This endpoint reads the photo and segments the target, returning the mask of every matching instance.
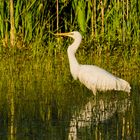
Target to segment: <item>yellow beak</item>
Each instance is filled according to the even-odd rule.
[[[68,33],[56,33],[55,35],[65,36],[69,36],[73,34],[70,32],[66,32]]]

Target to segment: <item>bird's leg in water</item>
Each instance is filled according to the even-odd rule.
[[[97,90],[95,86],[92,86],[92,91],[95,96],[96,96]]]

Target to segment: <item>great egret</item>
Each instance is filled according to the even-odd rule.
[[[74,32],[62,33],[58,33],[55,35],[66,36],[70,37],[74,39],[74,42],[69,46],[67,50],[70,67],[70,71],[72,75],[75,80],[77,79],[89,89],[92,90],[93,94],[96,95],[96,92],[99,91],[115,90],[128,92],[129,93],[131,88],[128,82],[122,79],[115,76],[103,69],[95,65],[83,65],[79,64],[75,56],[76,51],[78,48],[81,42],[82,38],[81,34],[77,31],[72,31]]]

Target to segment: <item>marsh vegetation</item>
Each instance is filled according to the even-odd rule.
[[[0,3],[0,126],[0,139],[28,139],[48,139],[52,140],[59,139],[67,139],[70,131],[70,123],[73,117],[78,121],[79,117],[79,113],[84,112],[83,109],[90,101],[96,99],[96,103],[93,104],[91,109],[95,115],[92,115],[93,124],[87,125],[82,125],[85,127],[78,127],[76,136],[80,139],[84,140],[93,138],[98,139],[115,139],[119,138],[124,139],[140,139],[140,112],[139,108],[140,104],[140,74],[140,24],[140,4],[138,0],[128,1],[93,1],[74,0],[70,1],[50,1],[34,0],[28,1],[14,0],[1,0]],[[53,33],[71,31],[78,30],[83,34],[83,41],[77,52],[76,56],[79,62],[83,64],[95,64],[120,77],[130,82],[132,89],[130,97],[122,92],[116,92],[100,93],[96,97],[86,88],[77,81],[74,81],[70,74],[67,53],[67,47],[72,40],[65,38],[56,39]],[[104,112],[103,107],[108,111],[112,109],[110,117],[101,121],[99,118],[97,122],[93,119],[102,115],[96,112]],[[79,6],[81,10],[77,10]],[[102,108],[99,104],[102,103]]]

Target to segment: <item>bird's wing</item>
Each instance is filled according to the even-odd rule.
[[[130,92],[130,87],[129,83],[124,80],[117,77],[108,72],[103,69],[100,68],[96,66],[86,65],[81,65],[80,68],[79,72],[78,77],[81,83],[83,83],[86,87],[90,89],[94,92],[96,92],[96,90],[102,91],[111,90],[122,90],[128,92]]]

